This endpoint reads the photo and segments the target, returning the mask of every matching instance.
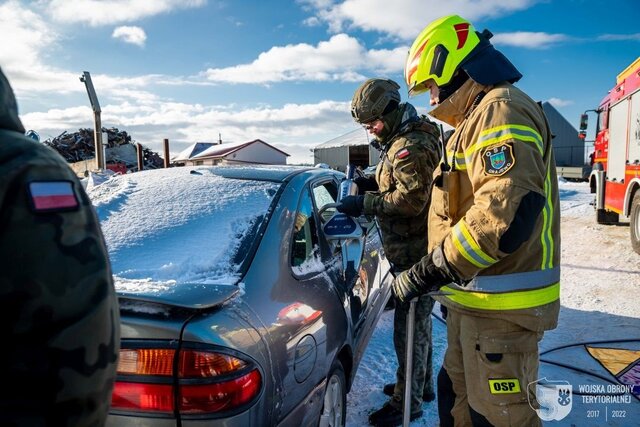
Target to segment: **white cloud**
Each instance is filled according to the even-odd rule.
[[[34,112],[21,115],[22,122],[27,125],[27,128],[34,129],[38,129],[43,139],[47,139],[51,135],[56,136],[63,131],[72,131],[81,127],[93,127],[93,113],[91,107],[87,105],[62,109],[51,109],[45,112]]]
[[[138,46],[143,47],[145,43],[147,37],[145,32],[142,28],[135,26],[122,26],[115,28],[112,34],[112,38],[120,39],[127,43],[133,44]]]
[[[333,5],[334,4],[334,0],[296,0],[296,3],[302,5],[304,9],[316,9],[327,8]]]
[[[55,48],[57,44],[62,38],[50,24],[39,14],[24,6],[20,2],[11,0],[0,5],[0,34],[5,35],[5,39],[0,45],[0,65],[7,76],[16,94],[41,91],[53,91],[64,93],[82,89],[77,82],[77,76],[71,73],[53,68],[44,62],[49,52]],[[6,37],[10,37],[10,43]]]
[[[37,52],[51,45],[58,39],[58,35],[54,29],[47,28],[45,21],[37,14],[30,10],[22,7],[17,1],[9,1],[0,5],[0,29],[4,37],[4,42],[0,44],[0,60],[4,66],[10,65],[12,66],[18,63],[32,65],[37,62]],[[7,38],[10,34],[11,42],[9,42]]]
[[[564,107],[575,104],[574,103],[574,101],[569,100],[565,100],[553,97],[547,100],[552,106],[556,107]]]
[[[407,47],[400,47],[393,50],[374,50],[368,51],[357,39],[345,34],[337,34],[315,46],[304,43],[294,45],[278,46],[260,54],[252,63],[217,69],[210,68],[204,72],[206,78],[215,82],[261,84],[285,81],[344,81],[351,82],[365,79],[359,70],[366,70],[387,73],[400,71],[407,51]]]
[[[29,97],[54,94],[66,94],[74,92],[85,92],[85,86],[79,81],[80,71],[73,72],[50,66],[47,62],[48,56],[58,51],[59,45],[64,42],[63,36],[57,33],[55,27],[40,14],[13,0],[0,5],[0,34],[11,34],[11,43],[0,43],[0,64],[18,97]],[[102,75],[92,75],[92,79],[100,98],[112,92],[117,93],[125,90],[136,91],[138,97],[151,96],[138,90],[152,84],[187,84],[186,79],[156,75],[150,75],[128,78],[115,77]]]
[[[162,138],[169,138],[172,152],[177,152],[196,141],[215,141],[220,133],[224,142],[248,141],[259,138],[293,155],[290,162],[312,162],[310,149],[321,143],[354,129],[354,125],[349,112],[349,103],[324,100],[314,104],[287,104],[281,107],[263,106],[243,109],[236,106],[208,106],[164,101],[156,99],[152,102],[125,102],[118,104],[107,104],[102,107],[102,125],[108,127],[115,127],[128,132],[134,140],[157,151],[162,150]],[[44,139],[54,137],[65,131],[72,132],[80,128],[93,127],[91,107],[84,106],[23,114],[21,118],[27,128],[37,129]]]
[[[384,49],[377,50],[375,49],[369,50],[364,56],[362,65],[385,74],[389,74],[402,71],[405,63],[409,46],[400,46],[392,50]]]
[[[570,40],[569,36],[562,34],[554,34],[539,32],[513,32],[511,33],[503,33],[497,34],[491,39],[494,44],[499,45],[505,45],[533,49],[545,49],[555,44]]]
[[[481,1],[473,0],[451,0],[439,2],[426,2],[422,0],[395,0],[392,4],[387,0],[346,0],[336,4],[324,1],[311,1],[302,2],[316,9],[316,16],[321,20],[327,23],[332,32],[343,32],[344,28],[353,27],[368,31],[379,31],[400,37],[406,40],[412,40],[431,21],[445,15],[457,14],[472,21],[485,18],[498,17],[517,11],[526,9],[540,0],[485,0]]]
[[[316,27],[320,25],[322,23],[321,22],[318,18],[314,16],[315,17],[310,17],[304,20],[303,21],[303,25],[311,27]]]
[[[628,40],[635,41],[640,41],[640,33],[635,33],[631,34],[604,34],[597,37],[597,40],[602,41],[624,41]]]
[[[115,23],[130,22],[143,18],[169,12],[174,10],[200,7],[206,4],[208,0],[89,0],[52,0],[48,6],[48,11],[53,18],[58,21],[70,23],[82,22],[92,26],[111,25]]]

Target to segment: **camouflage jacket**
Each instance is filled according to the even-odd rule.
[[[15,98],[6,79],[0,70],[0,217],[0,258],[2,262],[0,273],[0,320],[1,336],[6,340],[5,349],[1,352],[0,375],[4,382],[0,396],[0,425],[100,426],[104,424],[108,412],[119,350],[119,313],[105,243],[93,208],[79,181],[63,159],[51,149],[24,136],[24,130],[18,118]]]
[[[382,148],[380,161],[376,171],[376,180],[379,186],[379,191],[366,193],[364,201],[364,213],[377,216],[381,231],[384,249],[390,261],[400,269],[408,268],[424,256],[427,249],[427,219],[433,171],[439,162],[438,129],[436,125],[423,117],[419,118],[411,104],[405,104],[402,119],[397,132]]]

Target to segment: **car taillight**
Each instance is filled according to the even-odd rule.
[[[222,411],[232,410],[242,406],[249,402],[259,393],[261,384],[261,378],[259,370],[255,369],[236,379],[213,384],[203,385],[182,385],[180,392],[180,413],[214,413]]]
[[[170,415],[174,414],[189,415],[217,414],[238,409],[250,403],[259,395],[262,385],[262,375],[254,363],[237,356],[216,350],[183,347],[180,351],[173,348],[121,348],[118,366],[118,376],[114,388],[111,407],[113,411],[140,412]]]
[[[173,386],[166,384],[150,384],[131,382],[116,381],[113,392],[111,408],[116,410],[160,412],[172,413],[174,410],[174,403]]]

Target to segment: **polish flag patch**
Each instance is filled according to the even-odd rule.
[[[409,156],[410,153],[408,149],[404,148],[396,153],[396,158],[401,159],[403,159]]]
[[[74,210],[80,206],[71,181],[45,181],[43,182],[32,182],[28,185],[31,202],[34,211],[39,212],[48,212]]]

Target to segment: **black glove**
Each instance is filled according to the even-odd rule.
[[[410,270],[405,270],[395,277],[392,284],[393,292],[395,296],[401,303],[405,303],[422,294],[423,293],[422,286],[418,284],[416,280],[411,277]]]
[[[358,190],[359,194],[363,194],[367,191],[378,191],[379,187],[374,177],[366,177],[360,176],[354,179],[354,183],[358,186]]]
[[[453,282],[459,282],[457,276],[449,267],[441,247],[439,246],[421,260],[410,269],[402,272],[395,278],[392,284],[394,295],[402,302],[408,302],[414,298],[440,289],[443,286]]]
[[[354,196],[347,196],[341,200],[336,208],[339,212],[344,213],[350,216],[354,217],[358,217],[362,215],[364,204],[364,196],[360,195]]]

